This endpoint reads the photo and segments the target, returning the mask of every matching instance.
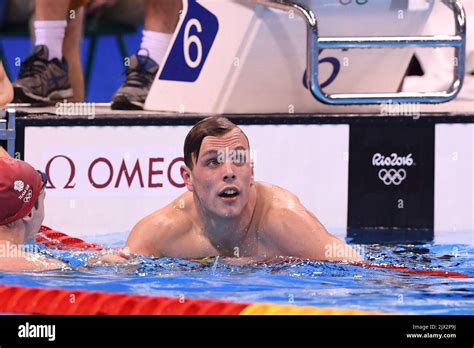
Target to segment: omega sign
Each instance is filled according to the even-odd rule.
[[[410,167],[414,165],[413,155],[411,153],[403,157],[398,155],[397,153],[393,153],[389,156],[385,156],[379,153],[375,153],[372,158],[372,166],[377,167],[388,167],[387,169],[383,168],[378,171],[378,177],[384,184],[388,186],[393,185],[398,186],[406,179],[407,175],[407,170],[401,167]]]
[[[182,180],[176,173],[184,162],[184,158],[178,157],[171,160],[167,166],[164,157],[152,157],[144,159],[129,160],[124,158],[118,163],[106,157],[97,157],[89,162],[86,169],[87,181],[94,189],[100,189],[126,187],[130,188],[134,184],[141,188],[162,188],[165,182],[173,187],[182,189],[185,185]],[[69,170],[67,182],[61,187],[64,189],[74,189],[76,186],[76,181],[78,174],[77,165],[73,158],[63,155],[56,155],[47,162],[45,170],[49,180],[47,189],[57,189],[55,182],[56,174],[52,168],[52,164],[57,161],[62,161],[66,163],[65,169]],[[96,173],[100,172],[105,173],[105,177]]]

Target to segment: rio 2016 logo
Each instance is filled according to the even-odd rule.
[[[397,168],[393,168],[385,169],[383,168],[378,171],[378,178],[387,186],[393,185],[398,186],[406,179],[407,175],[406,169],[400,167],[411,167],[415,165],[412,153],[405,156],[400,156],[396,153],[393,153],[388,156],[385,156],[379,153],[375,153],[372,158],[372,167],[399,167]]]

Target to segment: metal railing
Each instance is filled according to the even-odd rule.
[[[10,156],[14,157],[15,153],[15,145],[16,135],[15,122],[16,124],[15,117],[15,110],[12,109],[0,110],[0,141],[7,141],[7,150]]]
[[[464,9],[459,0],[443,0],[443,3],[453,11],[455,19],[455,35],[419,36],[342,37],[336,38],[329,38],[319,37],[318,22],[313,11],[296,2],[288,0],[257,0],[257,2],[265,6],[285,11],[291,11],[303,18],[307,25],[307,82],[314,97],[325,104],[345,105],[364,104],[378,104],[390,102],[399,103],[443,103],[454,99],[461,89],[464,82],[466,41],[466,18]],[[457,63],[454,68],[454,75],[452,84],[447,90],[439,92],[406,92],[384,93],[349,93],[327,94],[323,92],[319,84],[319,66],[318,66],[320,50],[324,49],[383,48],[405,48],[408,47],[455,47],[455,59]]]

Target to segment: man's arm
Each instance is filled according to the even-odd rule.
[[[133,254],[138,254],[146,256],[161,257],[167,256],[166,252],[169,247],[175,245],[176,240],[179,236],[179,231],[182,230],[182,224],[177,216],[173,215],[173,210],[168,206],[144,218],[135,225],[129,235],[125,247],[114,253],[101,256],[98,260],[96,259],[91,260],[90,264],[94,265],[98,263],[105,264],[120,264],[129,263],[133,258]]]
[[[23,257],[0,257],[0,270],[10,272],[35,271],[41,271],[50,270],[61,269],[67,265],[59,260],[49,258],[42,256],[33,255],[27,258]]]
[[[166,256],[165,253],[166,248],[174,243],[180,223],[167,213],[167,207],[141,220],[132,230],[126,242],[126,246],[131,254],[139,254],[147,256],[161,257]]]
[[[310,212],[297,200],[292,207],[281,207],[274,210],[269,220],[271,225],[265,235],[266,242],[285,256],[291,256],[300,258],[330,261],[362,261],[362,259],[353,248],[329,233],[314,215]]]
[[[127,240],[126,245],[127,251],[133,254],[139,254],[147,256],[154,256],[158,257],[161,255],[157,255],[157,230],[157,226],[153,222],[153,217],[146,217],[137,224],[132,230]]]
[[[125,247],[110,254],[103,255],[97,259],[93,258],[89,260],[89,265],[118,264],[123,264],[128,263],[133,260],[133,256],[130,254],[138,254],[148,256],[161,257],[159,250],[160,229],[156,227],[156,223],[152,221],[156,219],[155,213],[141,220],[132,230],[128,237]]]

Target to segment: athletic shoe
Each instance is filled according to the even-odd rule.
[[[117,110],[142,110],[146,99],[159,69],[159,65],[152,59],[149,56],[137,54],[130,58],[130,64],[126,70],[126,80],[113,97],[111,108]]]
[[[65,59],[60,60],[56,58],[49,60],[49,51],[46,45],[35,46],[33,53],[22,63],[17,81],[13,84],[14,90],[14,102],[50,104],[70,98],[74,95],[69,81],[68,70],[68,65]]]

